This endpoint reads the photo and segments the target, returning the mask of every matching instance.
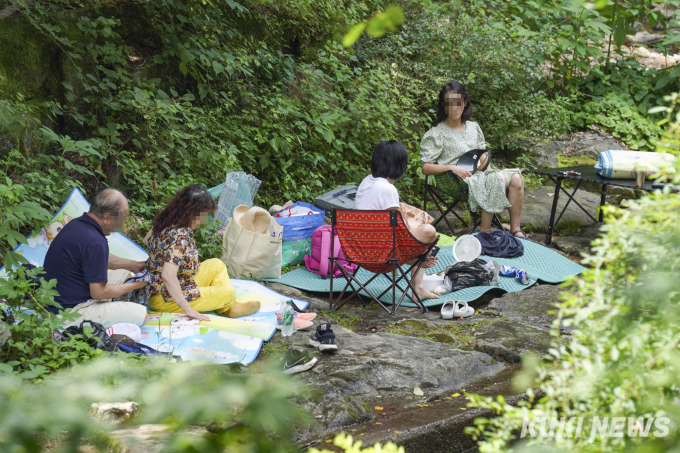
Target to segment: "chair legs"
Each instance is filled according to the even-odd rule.
[[[341,293],[334,301],[333,296],[333,282],[331,279],[330,311],[336,311],[348,302],[353,297],[358,295],[362,291],[369,295],[368,296],[390,314],[396,314],[396,312],[401,305],[405,297],[411,299],[421,310],[424,314],[429,311],[423,304],[416,292],[412,284],[412,276],[419,271],[424,261],[424,257],[428,255],[432,247],[406,270],[399,267],[390,271],[387,269],[394,266],[394,263],[388,263],[382,272],[376,273],[366,283],[361,283],[357,277],[358,269],[351,273],[341,266],[338,266],[347,282]],[[377,296],[368,289],[368,285],[381,275],[385,275],[390,281],[390,286]],[[392,304],[391,311],[380,299],[391,290],[392,292]],[[403,293],[397,302],[396,295],[397,289]],[[405,289],[400,284],[403,279],[406,283]],[[352,291],[351,295],[346,296],[350,287]],[[397,277],[397,270],[401,275]],[[408,295],[409,290],[413,296]]]

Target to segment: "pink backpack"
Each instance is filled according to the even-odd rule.
[[[312,234],[311,239],[311,251],[310,255],[305,256],[305,264],[307,269],[311,272],[319,274],[323,279],[328,278],[329,262],[329,258],[331,254],[331,242],[332,228],[329,224],[317,228]],[[338,261],[333,268],[333,277],[338,277],[342,275],[341,270],[337,267],[338,264],[351,273],[356,269],[356,265],[348,263],[344,261]],[[344,259],[345,257],[342,251],[339,239],[336,233],[334,240],[333,250],[335,257]]]

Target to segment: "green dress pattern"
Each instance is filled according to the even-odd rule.
[[[442,122],[425,133],[421,142],[421,159],[423,163],[432,163],[442,165],[455,165],[458,159],[465,153],[473,149],[487,149],[483,133],[477,122],[467,121],[465,131],[461,132],[453,129]],[[469,185],[469,197],[470,208],[474,213],[480,209],[492,213],[498,213],[511,206],[506,195],[506,191],[514,174],[522,175],[519,169],[490,169],[483,172],[477,172],[463,181]]]

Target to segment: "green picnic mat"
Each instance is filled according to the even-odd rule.
[[[469,302],[476,300],[487,292],[494,289],[509,292],[520,291],[533,285],[538,280],[549,283],[559,283],[571,276],[580,274],[585,268],[554,251],[542,245],[529,241],[523,241],[525,254],[518,258],[496,258],[483,255],[479,258],[486,260],[495,260],[501,264],[515,267],[526,270],[530,278],[529,285],[523,285],[514,277],[501,277],[500,287],[479,286],[468,288],[443,295],[440,299],[429,299],[422,302],[427,307],[442,305],[446,300],[463,300]],[[308,291],[330,293],[330,279],[323,279],[318,275],[308,271],[304,268],[299,268],[283,275],[278,279],[266,280]],[[447,265],[455,263],[452,252],[452,246],[442,247],[438,254],[439,260],[436,266],[425,271],[428,274],[441,272]],[[389,278],[381,274],[368,287],[369,291],[377,296],[389,287]],[[357,274],[357,279],[363,283],[369,280],[374,274],[362,269]],[[334,292],[341,292],[346,283],[344,277],[334,279]],[[390,291],[380,300],[385,303],[392,303],[392,292]],[[406,307],[417,307],[409,298],[405,298],[402,305]],[[397,302],[402,293],[397,289],[396,294]],[[405,283],[400,286],[405,287]]]

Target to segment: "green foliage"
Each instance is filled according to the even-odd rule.
[[[602,99],[597,99],[583,104],[581,113],[583,125],[596,125],[626,143],[631,149],[645,151],[653,150],[662,133],[662,129],[638,110],[635,100],[624,94],[611,93]]]
[[[216,219],[211,219],[210,221],[197,230],[195,232],[195,239],[200,260],[203,261],[212,258],[219,258],[222,252],[223,232],[220,221]]]
[[[18,184],[14,184],[10,178],[6,177],[5,184],[0,184],[0,254],[6,267],[17,266],[21,263],[29,263],[26,259],[12,250],[20,243],[27,243],[26,238],[18,231],[29,229],[47,221],[51,217],[48,212],[35,203],[26,200],[27,196],[25,186]],[[4,294],[3,290],[6,286],[0,281],[0,298]]]
[[[455,4],[438,4],[427,7],[413,5],[405,10],[406,21],[400,33],[390,34],[379,40],[360,40],[354,48],[362,65],[374,64],[386,71],[401,87],[400,99],[413,99],[413,103],[421,108],[430,121],[434,120],[438,93],[442,86],[451,80],[458,80],[466,85],[474,106],[473,120],[480,122],[487,141],[495,149],[509,146],[524,138],[553,137],[569,131],[572,113],[568,107],[574,101],[570,98],[553,99],[542,90],[544,72],[536,58],[546,50],[540,39],[510,34],[506,23],[480,14],[472,7]],[[420,141],[423,130],[413,138],[416,143]]]
[[[541,363],[536,357],[526,361],[524,372],[514,381],[518,391],[527,391],[530,400],[512,407],[501,398],[473,397],[472,406],[492,409],[499,417],[492,419],[478,419],[471,433],[481,439],[480,452],[514,451],[636,451],[655,452],[676,450],[679,440],[677,431],[671,430],[667,437],[661,437],[652,430],[647,437],[617,437],[591,430],[594,417],[668,417],[672,427],[680,422],[680,411],[675,403],[680,356],[677,348],[680,331],[677,321],[679,286],[675,275],[680,264],[680,238],[677,227],[680,210],[680,199],[667,190],[655,192],[631,205],[629,211],[608,206],[607,222],[603,227],[604,236],[595,241],[594,253],[582,262],[592,267],[567,283],[571,290],[563,295],[551,333],[557,338],[564,326],[575,326],[568,344],[556,343]],[[540,437],[510,446],[525,421],[539,416],[584,417],[581,437]],[[680,139],[680,118],[671,115],[679,99],[675,94],[667,111],[671,127],[660,142],[658,150],[678,153]],[[535,398],[538,391],[546,395],[540,399]],[[678,183],[679,177],[667,174]]]
[[[1,451],[41,451],[40,437],[58,443],[62,452],[79,452],[84,438],[101,451],[108,451],[109,437],[101,434],[112,430],[112,425],[95,421],[89,414],[90,404],[97,402],[136,401],[144,408],[128,427],[152,423],[168,424],[167,439],[163,442],[168,451],[185,452],[219,452],[228,451],[269,452],[275,453],[294,451],[289,445],[291,423],[299,423],[300,415],[288,400],[290,396],[286,376],[273,370],[266,370],[270,379],[248,375],[232,375],[223,370],[201,370],[188,364],[153,360],[138,364],[112,359],[102,359],[87,365],[78,365],[72,369],[55,374],[38,385],[27,385],[15,376],[0,376],[0,423],[4,429],[0,444]],[[191,426],[212,426],[205,436],[187,434]]]

